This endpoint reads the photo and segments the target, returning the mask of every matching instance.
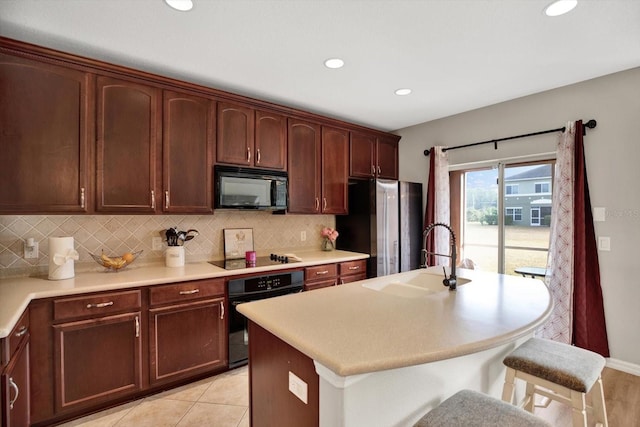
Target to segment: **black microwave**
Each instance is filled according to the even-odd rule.
[[[242,209],[265,210],[287,210],[287,197],[288,177],[286,172],[215,165],[214,170],[215,181],[214,192],[214,209]]]

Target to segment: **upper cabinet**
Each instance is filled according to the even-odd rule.
[[[0,174],[0,213],[85,213],[89,204],[89,143],[93,121],[91,99],[91,76],[84,72],[4,54],[0,51],[0,147],[3,163]]]
[[[348,131],[319,125],[295,119],[289,119],[288,132],[289,213],[320,214],[347,214],[348,158]]]
[[[289,186],[289,200],[288,211],[292,213],[311,214],[320,213],[320,204],[321,190],[320,186],[321,174],[321,128],[317,124],[295,119],[289,119],[288,126],[288,164]]]
[[[281,115],[236,104],[220,102],[218,106],[218,118],[217,163],[226,163],[249,167],[276,169],[282,170],[286,168],[286,118]]]
[[[160,89],[129,81],[100,76],[97,79],[97,131],[96,154],[97,159],[96,182],[97,211],[140,213],[154,213],[160,197],[157,193],[158,173],[158,146],[160,130],[159,126],[161,107]]]
[[[397,138],[391,137],[383,137],[375,135],[356,132],[351,132],[350,149],[350,176],[362,178],[375,178],[398,179],[398,143]]]
[[[215,102],[207,99],[172,91],[165,91],[163,98],[163,178],[162,211],[174,213],[212,213],[212,170],[215,133]]]

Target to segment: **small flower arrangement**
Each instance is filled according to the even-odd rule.
[[[335,246],[335,242],[339,234],[335,229],[328,227],[324,227],[321,231],[321,236],[323,237],[322,250],[329,251],[333,250]]]
[[[339,234],[336,230],[329,227],[324,227],[321,232],[321,236],[332,241],[334,243],[339,235]]]

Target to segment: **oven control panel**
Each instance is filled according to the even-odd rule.
[[[256,293],[298,286],[302,288],[304,281],[304,275],[303,271],[293,271],[293,272],[247,277],[239,279],[230,280],[228,283],[229,293],[230,296],[252,293]]]

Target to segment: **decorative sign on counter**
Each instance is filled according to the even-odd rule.
[[[224,249],[225,259],[236,259],[245,257],[246,252],[254,250],[253,233],[253,229],[249,228],[244,228],[242,229],[224,229]]]

